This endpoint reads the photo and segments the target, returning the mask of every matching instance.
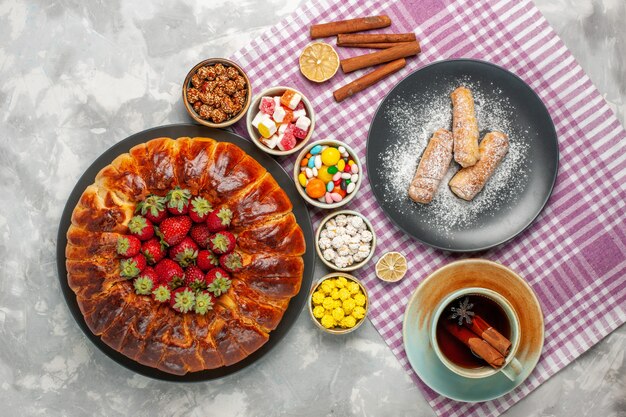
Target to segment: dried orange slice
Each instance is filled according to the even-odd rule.
[[[328,80],[333,77],[339,67],[339,56],[331,45],[321,42],[315,42],[306,46],[302,52],[299,59],[300,70],[305,77],[311,81],[320,83]]]
[[[390,282],[394,282],[398,281],[404,277],[408,268],[406,259],[400,252],[387,252],[378,261],[375,266],[375,269],[377,277],[384,281]]]

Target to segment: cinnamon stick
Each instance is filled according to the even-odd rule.
[[[378,43],[352,43],[354,44],[346,43],[337,46],[346,47],[364,48],[379,49],[385,49],[406,44],[412,42],[382,42]]]
[[[351,44],[374,43],[391,43],[417,41],[415,33],[402,33],[400,34],[337,34],[337,45],[340,46]]]
[[[464,326],[460,326],[453,322],[447,321],[444,326],[448,332],[467,346],[477,355],[484,359],[488,364],[497,369],[504,365],[505,361],[504,356],[493,347],[489,343],[478,336]]]
[[[373,16],[326,23],[320,24],[312,25],[310,29],[310,35],[312,39],[337,35],[340,34],[363,31],[387,27],[391,25],[391,19],[386,15],[381,15],[379,16]]]
[[[367,54],[345,59],[339,62],[344,73],[348,73],[360,69],[367,67],[372,66],[410,56],[417,55],[420,51],[419,43],[416,41],[402,45]]]
[[[385,65],[346,85],[340,88],[333,93],[336,102],[340,102],[349,97],[369,87],[384,78],[392,74],[405,67],[407,61],[403,58],[390,62]]]
[[[466,325],[471,331],[486,341],[504,356],[507,356],[511,347],[511,342],[479,316],[475,314],[470,325]]]

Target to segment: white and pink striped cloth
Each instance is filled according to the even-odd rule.
[[[545,210],[527,231],[502,247],[485,252],[479,256],[503,263],[525,277],[539,297],[545,316],[545,346],[540,362],[527,381],[511,393],[493,401],[472,404],[455,402],[439,396],[420,382],[407,361],[402,342],[402,319],[407,300],[421,280],[436,269],[458,258],[423,245],[406,236],[389,221],[376,203],[367,178],[350,208],[364,213],[372,222],[379,238],[379,247],[375,259],[383,252],[394,250],[404,253],[409,261],[409,275],[397,285],[383,285],[375,276],[373,263],[356,273],[368,287],[371,300],[370,319],[399,360],[420,387],[437,414],[449,416],[498,416],[625,321],[626,305],[626,133],[590,80],[532,2],[528,0],[464,0],[326,1],[308,4],[231,57],[247,71],[255,91],[275,85],[293,86],[308,96],[317,112],[314,139],[333,138],[348,142],[364,160],[368,129],[378,104],[388,91],[407,74],[433,61],[463,57],[490,61],[517,74],[535,90],[547,106],[557,129],[561,159],[556,187]],[[346,75],[339,73],[330,81],[320,85],[310,83],[299,74],[298,54],[310,40],[308,31],[310,24],[378,14],[388,14],[394,23],[386,32],[416,32],[423,50],[418,58],[408,59],[407,67],[369,89],[339,104],[333,102],[332,91],[363,74],[366,70]],[[342,58],[365,52],[357,49],[337,48]],[[293,157],[282,161],[284,167],[291,173]],[[240,122],[236,130],[245,136],[245,126]],[[323,213],[314,210],[314,220],[318,221]]]

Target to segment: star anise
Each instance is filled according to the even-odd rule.
[[[453,320],[458,318],[458,324],[459,326],[463,325],[464,318],[467,324],[472,324],[472,317],[476,314],[470,310],[473,308],[473,303],[470,303],[468,297],[466,297],[460,302],[459,307],[451,307],[452,314],[448,318]]]

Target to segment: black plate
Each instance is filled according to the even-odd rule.
[[[453,252],[469,252],[487,249],[508,241],[528,227],[537,217],[545,205],[552,191],[557,176],[559,153],[556,132],[551,118],[543,102],[525,82],[509,71],[487,62],[467,59],[459,59],[436,62],[413,72],[392,89],[380,104],[370,127],[367,145],[367,167],[369,179],[376,199],[388,217],[407,234],[428,245]],[[499,186],[494,196],[502,198],[496,207],[489,207],[466,223],[455,225],[443,232],[441,227],[443,214],[434,212],[431,208],[412,202],[406,193],[410,180],[402,190],[403,195],[393,192],[394,198],[389,198],[389,184],[396,171],[389,168],[389,157],[385,155],[387,149],[399,146],[406,146],[407,137],[398,127],[398,118],[389,115],[398,113],[398,103],[411,103],[411,112],[430,105],[435,98],[442,97],[447,101],[452,88],[462,84],[469,84],[475,94],[485,101],[505,100],[507,113],[506,121],[512,146],[514,139],[524,155],[517,160],[524,165],[520,170],[515,189],[509,184]],[[442,183],[438,192],[450,192],[446,184]],[[420,156],[417,152],[414,156],[415,165]],[[428,138],[433,132],[423,132]],[[450,130],[451,126],[437,126]],[[397,191],[401,186],[397,185],[392,189]],[[481,139],[486,130],[481,130]]]
[[[305,203],[299,195],[291,178],[274,159],[261,151],[250,142],[232,132],[191,124],[178,124],[152,128],[133,135],[121,141],[102,154],[86,171],[81,177],[71,193],[62,215],[57,240],[57,264],[60,283],[68,306],[74,318],[87,337],[104,353],[123,366],[147,377],[171,381],[194,382],[220,378],[240,370],[257,361],[279,343],[296,321],[306,302],[314,271],[315,256],[312,224]],[[106,345],[100,338],[92,333],[86,324],[77,304],[76,296],[67,283],[67,272],[65,264],[66,233],[71,223],[71,214],[85,188],[93,183],[97,173],[119,155],[127,152],[135,145],[160,137],[168,137],[177,138],[187,136],[209,137],[218,141],[229,142],[238,146],[255,159],[270,172],[292,201],[294,214],[304,234],[307,249],[303,257],[305,268],[300,292],[292,299],[278,327],[270,333],[270,338],[261,348],[238,363],[229,366],[187,374],[183,376],[172,375],[154,368],[142,365]]]

